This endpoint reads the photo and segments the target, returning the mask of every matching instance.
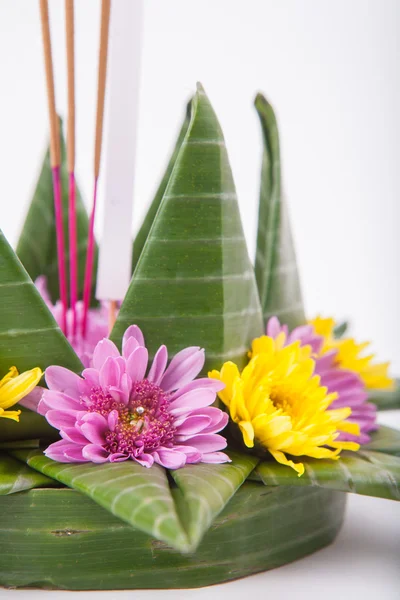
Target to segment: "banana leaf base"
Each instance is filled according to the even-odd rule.
[[[67,590],[90,590],[164,588],[190,588],[217,584],[283,565],[307,555],[329,544],[339,531],[344,515],[346,495],[340,492],[310,488],[268,487],[256,482],[246,482],[215,521],[195,553],[190,555],[183,555],[125,524],[78,492],[68,489],[38,489],[0,497],[1,522],[0,527],[0,585],[7,587],[56,588]]]

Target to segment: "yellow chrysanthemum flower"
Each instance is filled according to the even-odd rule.
[[[278,462],[292,467],[301,476],[304,471],[304,465],[300,462],[292,462],[286,455],[337,459],[342,449],[359,450],[357,443],[337,441],[341,430],[359,435],[359,426],[345,421],[351,414],[351,408],[327,410],[338,394],[327,394],[327,388],[321,386],[319,377],[314,375],[315,361],[310,357],[311,347],[301,347],[299,341],[286,346],[270,337],[264,336],[254,341],[251,360],[241,373],[233,362],[225,363],[220,372],[216,370],[210,372],[208,376],[225,382],[225,389],[219,392],[219,397],[228,408],[232,419],[238,426],[242,434],[245,445],[250,448],[257,446],[269,451]]]
[[[333,331],[336,325],[334,319],[318,317],[310,321],[317,335],[321,335],[324,339],[324,344],[322,350],[323,353],[333,349],[337,350],[336,361],[339,367],[356,372],[360,377],[368,389],[394,389],[394,380],[388,376],[389,363],[374,363],[375,354],[369,354],[365,355],[364,352],[371,343],[367,342],[358,344],[353,338],[345,338],[335,339]]]
[[[20,374],[18,374],[16,367],[11,367],[9,371],[0,381],[0,417],[12,419],[19,422],[20,409],[11,411],[7,410],[18,402],[34,389],[42,377],[42,372],[40,368],[35,368]]]

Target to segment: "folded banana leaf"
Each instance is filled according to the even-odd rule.
[[[190,120],[178,151],[161,201],[110,338],[120,344],[124,330],[134,322],[143,329],[151,358],[160,344],[165,342],[171,356],[184,347],[194,345],[206,348],[207,368],[218,367],[226,360],[232,360],[243,367],[251,340],[263,332],[262,319],[253,269],[249,259],[238,207],[235,189],[222,131],[207,96],[200,85],[191,105]]]
[[[262,164],[255,269],[256,278],[265,322],[272,316],[277,316],[291,329],[306,322],[303,305],[301,289],[287,207],[283,197],[281,175],[281,166],[279,136],[276,118],[272,107],[262,95],[258,94],[255,101],[255,105],[261,122],[263,145],[263,160]]]
[[[4,443],[30,440],[34,438],[50,441],[54,441],[59,439],[58,431],[53,428],[42,415],[20,406],[21,414],[19,423],[9,419],[0,419],[0,440]]]
[[[59,483],[34,470],[2,451],[0,451],[0,496],[11,494],[39,487],[58,487]]]
[[[132,528],[75,490],[34,490],[0,498],[0,511],[8,517],[0,522],[0,586],[55,588],[74,590],[131,589],[150,588],[191,588],[220,583],[283,565],[311,553],[328,544],[334,539],[342,523],[345,504],[345,494],[319,489],[267,488],[261,484],[246,482],[239,490],[217,518],[195,553],[184,555]]]
[[[34,194],[21,233],[17,246],[17,254],[31,278],[35,280],[40,274],[46,276],[49,294],[54,303],[59,297],[58,269],[57,258],[53,187],[49,151],[48,149],[45,156]],[[77,229],[78,257],[78,290],[82,298],[88,227],[88,216],[78,186],[76,187]],[[65,142],[62,133],[62,123],[60,119],[61,172],[64,230],[65,246],[67,259],[66,264],[67,270],[69,266],[68,211],[68,189],[69,185]],[[93,289],[95,289],[98,251],[96,244],[93,274]]]
[[[263,483],[268,486],[306,486],[319,487],[400,501],[400,458],[389,454],[367,450],[363,450],[355,453],[343,452],[339,460],[335,461],[320,459],[301,458],[305,468],[305,473],[300,477],[292,470],[285,466],[273,461],[265,461],[260,463],[255,470],[255,476],[260,478]]]

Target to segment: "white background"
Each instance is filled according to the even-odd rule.
[[[263,91],[275,106],[280,124],[284,169],[284,183],[290,207],[308,314],[320,313],[353,320],[355,334],[362,339],[372,339],[380,358],[392,360],[394,372],[400,373],[400,292],[398,281],[400,247],[399,224],[400,80],[399,57],[400,3],[396,0],[213,0],[146,0],[142,76],[140,84],[140,113],[133,230],[137,228],[161,176],[183,114],[185,102],[193,92],[197,79],[203,83],[224,129],[251,255],[254,251],[261,144],[259,126],[252,104],[256,91]],[[352,497],[346,525],[336,545],[295,565],[206,592],[161,593],[164,598],[210,598],[237,597],[251,589],[285,599],[295,592],[297,598],[372,597],[378,592],[383,599],[399,598],[400,513],[395,503]],[[15,243],[29,202],[46,141],[47,115],[38,6],[34,0],[0,0],[0,177],[1,226],[11,242]],[[77,98],[77,173],[87,204],[91,196],[99,14],[100,0],[76,2]],[[50,0],[58,108],[65,117],[66,91],[63,9],[63,0]],[[101,210],[96,228],[101,233]],[[26,592],[9,595],[21,598]]]

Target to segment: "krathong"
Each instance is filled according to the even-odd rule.
[[[195,379],[204,366],[204,350],[194,347],[184,349],[175,356],[167,368],[168,354],[165,346],[159,347],[147,376],[148,354],[142,333],[138,327],[132,326],[124,333],[121,356],[116,346],[108,339],[99,342],[94,350],[93,367],[84,370],[81,378],[72,372],[57,366],[47,367],[45,375],[48,388],[44,393],[37,410],[59,431],[63,439],[49,446],[45,452],[48,457],[60,462],[119,462],[131,459],[146,467],[151,467],[154,462],[170,469],[176,469],[192,463],[220,463],[229,461],[229,456],[219,451],[226,447],[226,439],[217,433],[227,425],[228,416],[219,409],[211,406],[222,385],[205,378]]]
[[[34,368],[28,371],[19,374],[17,369],[13,366],[9,370],[7,374],[3,376],[0,382],[0,418],[7,418],[18,422],[21,414],[21,410],[7,410],[15,405],[32,391],[38,384],[42,376],[42,372],[40,368]]]
[[[111,84],[105,96],[110,0],[102,0],[93,202],[90,220],[75,177],[74,0],[66,0],[68,86],[67,145],[56,112],[47,0],[40,0],[49,106],[50,144],[15,252],[0,231],[0,284],[3,296],[0,311],[0,417],[0,458],[0,509],[7,518],[0,523],[0,586],[85,590],[199,587],[223,582],[280,566],[323,548],[334,540],[344,519],[347,492],[400,501],[400,431],[377,425],[376,409],[400,407],[400,387],[388,377],[387,364],[376,364],[364,345],[339,334],[333,319],[306,320],[288,210],[283,198],[278,128],[273,108],[260,93],[254,100],[262,132],[262,163],[255,261],[250,259],[222,128],[203,87],[199,84],[184,114],[182,126],[164,175],[134,240],[131,234],[135,141],[134,105],[138,105],[137,55],[130,44],[140,39],[126,23],[140,27],[139,1],[119,0],[112,5],[113,42],[110,54]],[[94,226],[97,192],[106,183],[98,199],[103,199],[104,233],[97,245]],[[110,125],[105,158],[100,161],[105,101]],[[7,409],[28,393],[21,406],[21,415]]]

